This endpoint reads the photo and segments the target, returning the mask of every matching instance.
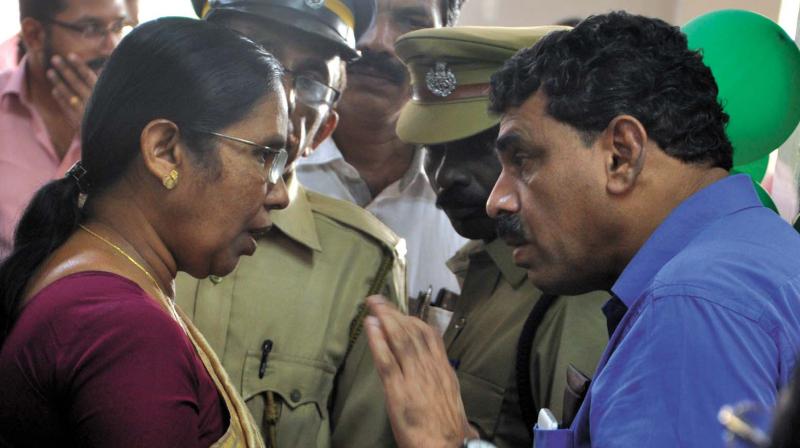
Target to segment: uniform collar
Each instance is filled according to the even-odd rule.
[[[612,288],[612,292],[629,308],[651,283],[662,267],[685,248],[698,235],[711,224],[727,216],[744,209],[762,206],[753,187],[749,175],[738,174],[724,178],[695,193],[676,207],[656,229],[624,269]]]
[[[505,280],[516,289],[527,279],[527,271],[515,265],[512,258],[513,249],[505,243],[502,239],[497,238],[485,245],[487,252],[497,266]]]
[[[465,245],[460,248],[454,255],[447,260],[446,265],[451,272],[461,281],[463,281],[469,266],[469,262],[471,255],[478,253],[484,250],[483,242],[479,240],[469,240]]]
[[[469,265],[469,260],[474,256],[482,252],[486,252],[501,274],[510,285],[515,289],[522,285],[527,278],[527,270],[514,265],[512,255],[513,250],[500,239],[495,239],[488,243],[478,240],[472,240],[467,243],[452,257],[448,260],[447,265],[454,274],[459,277],[465,276]]]
[[[292,239],[315,251],[320,251],[322,250],[317,231],[312,209],[307,197],[305,190],[297,179],[296,174],[293,174],[287,183],[287,187],[289,198],[289,204],[285,209],[272,211],[271,216],[274,225],[282,232]]]

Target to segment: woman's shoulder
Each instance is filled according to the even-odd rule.
[[[23,309],[15,326],[24,332],[41,332],[45,330],[57,345],[70,346],[82,346],[81,341],[92,340],[125,331],[128,338],[157,336],[161,338],[180,338],[182,330],[157,302],[133,281],[114,273],[98,271],[85,271],[68,275],[49,284],[34,295]]]

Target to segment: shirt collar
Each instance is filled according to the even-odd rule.
[[[289,204],[285,209],[272,211],[271,216],[274,225],[287,236],[313,250],[318,251],[322,250],[318,235],[314,218],[311,206],[307,198],[305,190],[296,178],[296,175],[292,175],[287,184],[287,188],[289,197]]]
[[[399,188],[402,193],[408,186],[421,181],[427,183],[429,182],[426,174],[424,170],[424,150],[420,147],[415,147],[413,158],[408,170],[399,181]]]
[[[485,245],[487,252],[495,264],[506,281],[516,289],[527,279],[527,271],[524,269],[514,264],[512,255],[513,249],[505,243],[502,239],[497,238]]]
[[[11,69],[11,76],[0,93],[0,102],[5,102],[7,97],[16,96],[24,105],[28,106],[29,102],[27,97],[26,86],[26,78],[27,56],[20,61],[17,67]]]
[[[323,165],[338,160],[344,161],[344,157],[331,137],[328,137],[302,161],[304,165]]]
[[[303,165],[310,166],[315,166],[333,164],[342,166],[338,172],[347,176],[355,175],[360,179],[355,168],[347,162],[332,137],[328,137],[307,157],[303,161]],[[417,182],[421,181],[427,183],[428,179],[424,171],[424,154],[422,148],[416,147],[413,158],[408,170],[400,179],[398,185],[400,192]]]
[[[724,178],[695,193],[676,207],[656,229],[624,269],[612,288],[612,292],[629,308],[648,286],[661,268],[670,260],[679,253],[699,234],[710,224],[743,209],[762,206],[753,187],[749,175],[738,174]]]

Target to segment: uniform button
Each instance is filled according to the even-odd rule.
[[[464,327],[466,323],[466,318],[461,317],[463,318],[458,319],[460,320],[455,324],[454,328],[458,330]]]
[[[209,279],[212,283],[216,285],[222,282],[223,278],[218,276],[212,275],[211,276],[210,274]]]
[[[302,394],[301,393],[298,389],[295,389],[291,391],[290,395],[290,399],[294,402],[298,402],[302,398]]]

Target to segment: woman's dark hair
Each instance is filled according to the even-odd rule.
[[[140,136],[143,129],[152,120],[161,118],[173,121],[181,129],[181,137],[195,160],[212,166],[217,160],[211,138],[204,134],[187,132],[188,128],[218,131],[242,119],[265,97],[282,91],[282,68],[277,60],[254,43],[220,26],[203,21],[181,18],[164,18],[141,25],[124,38],[112,55],[97,82],[86,109],[82,126],[82,164],[86,171],[79,184],[70,176],[51,182],[40,189],[29,204],[16,229],[13,252],[0,265],[0,346],[14,323],[27,284],[41,263],[70,236],[91,209],[92,200],[120,180],[140,153]],[[87,206],[79,207],[80,192],[87,193]]]
[[[640,120],[650,136],[668,155],[688,163],[705,163],[728,170],[732,165],[732,147],[725,133],[728,117],[717,100],[718,88],[710,69],[704,64],[701,53],[688,49],[686,36],[679,29],[660,20],[618,12],[592,16],[580,22],[573,30],[552,32],[531,47],[518,52],[492,77],[491,109],[498,114],[519,106],[541,89],[547,98],[546,112],[552,117],[577,129],[588,145],[616,116],[628,114]]]

